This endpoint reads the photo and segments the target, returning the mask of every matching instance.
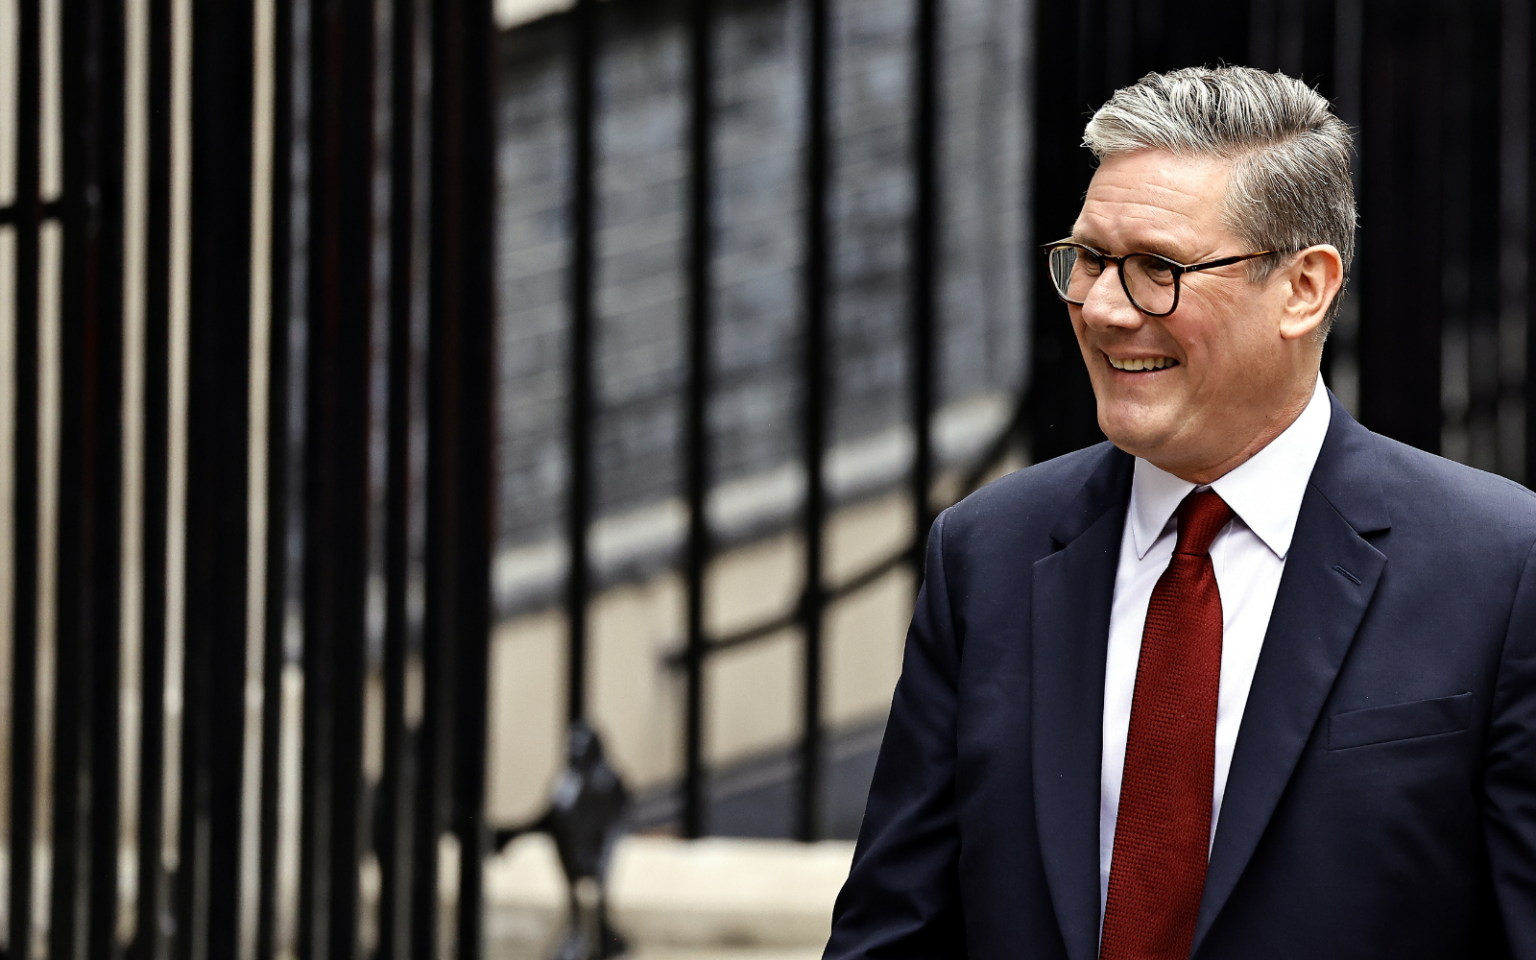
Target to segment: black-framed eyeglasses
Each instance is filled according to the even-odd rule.
[[[1109,263],[1117,265],[1122,287],[1133,306],[1148,316],[1163,317],[1175,312],[1179,302],[1182,275],[1229,265],[1284,251],[1267,250],[1216,259],[1194,264],[1184,264],[1156,254],[1138,253],[1114,256],[1077,242],[1064,240],[1042,246],[1048,261],[1050,277],[1058,297],[1069,304],[1082,305],[1092,287]]]

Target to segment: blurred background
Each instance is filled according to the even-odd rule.
[[[1371,429],[1522,482],[1536,476],[1529,396],[1535,23],[1530,0],[1078,0],[0,0],[0,767],[6,958],[327,958],[611,956],[803,958],[818,956],[861,817],[934,514],[995,476],[1102,440],[1070,323],[1038,269],[1037,245],[1068,234],[1092,170],[1081,127],[1110,92],[1149,71],[1227,62],[1280,70],[1314,84],[1358,134],[1359,255],[1323,362],[1327,385]]]

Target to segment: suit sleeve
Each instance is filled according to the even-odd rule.
[[[958,881],[959,840],[955,796],[957,684],[961,654],[946,579],[943,540],[946,514],[936,519],[928,543],[926,573],[907,638],[903,664],[876,767],[850,875],[835,904],[831,936],[824,956],[829,960],[965,957],[965,936]]]
[[[1503,649],[1493,701],[1484,774],[1485,810],[1484,827],[1493,887],[1512,959],[1536,960],[1536,561],[1536,545],[1525,560]]]

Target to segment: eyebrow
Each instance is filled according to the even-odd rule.
[[[1126,253],[1150,253],[1164,257],[1179,263],[1192,262],[1184,260],[1181,255],[1175,253],[1160,241],[1153,241]],[[1075,232],[1070,235],[1070,240],[1105,252],[1109,251],[1108,246],[1094,238],[1084,237]]]

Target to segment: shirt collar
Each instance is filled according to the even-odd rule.
[[[1242,521],[1282,561],[1288,554],[1305,489],[1327,433],[1332,411],[1320,375],[1308,405],[1291,425],[1255,455],[1210,485]],[[1196,485],[1160,469],[1142,458],[1136,458],[1128,519],[1138,558],[1143,558],[1166,529],[1179,504]]]

